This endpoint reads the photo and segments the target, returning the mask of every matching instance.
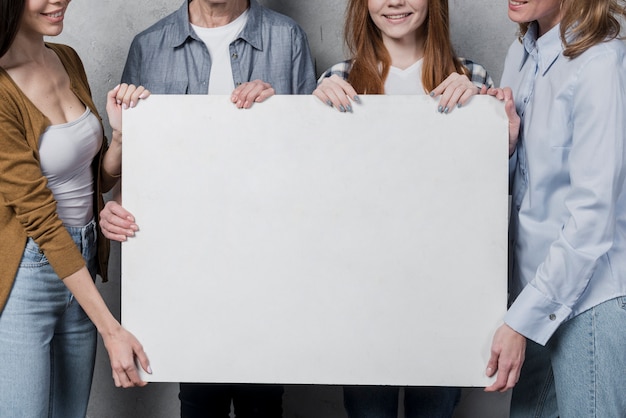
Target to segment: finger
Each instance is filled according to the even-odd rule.
[[[450,85],[457,78],[458,74],[454,73],[450,75],[441,83],[430,92],[430,96],[432,97],[436,97],[442,94]]]
[[[274,89],[270,87],[271,88],[264,89],[255,100],[256,103],[260,103],[264,101],[268,98],[276,94]]]
[[[265,84],[254,84],[252,89],[249,90],[245,96],[241,97],[239,101],[237,102],[237,106],[241,108],[248,109],[255,103],[256,99],[261,95],[264,90],[271,88],[269,84],[263,83]]]
[[[478,86],[474,86],[466,89],[462,94],[459,100],[458,101],[457,107],[461,107],[466,105],[471,99],[474,96],[478,94],[484,94],[480,92],[482,91],[482,89],[477,87]]]
[[[122,384],[115,371],[112,371],[112,377],[114,381],[115,386],[117,387],[121,387],[122,385]]]
[[[118,105],[122,105],[123,103],[123,99],[129,87],[129,85],[125,83],[121,83],[117,91],[116,97],[116,101]]]
[[[105,216],[107,216],[109,212],[115,215],[120,218],[122,218],[134,223],[135,219],[133,215],[121,205],[115,201],[112,200],[106,203],[105,207],[101,213]]]
[[[347,97],[357,102],[359,102],[358,95],[356,91],[351,84],[347,82],[347,81],[336,75],[333,75],[331,78],[335,83],[339,85]]]
[[[320,91],[327,97],[326,103],[333,106],[341,112],[351,112],[352,110],[351,102],[349,96],[358,102],[358,97],[353,87],[344,80],[334,74],[332,77],[323,80],[319,87]]]
[[[152,374],[152,371],[148,357],[144,351],[141,347],[140,348],[136,350],[135,354],[139,363],[144,371],[149,374]]]
[[[260,80],[255,80],[253,81],[244,83],[238,86],[233,92],[231,97],[231,101],[237,105],[237,107],[243,107],[247,97],[254,91],[257,91],[256,95],[258,95],[263,89],[267,88],[271,88],[271,85]]]
[[[138,387],[144,386],[148,383],[144,381],[143,381],[140,376],[137,367],[136,368],[134,364],[133,365],[126,368],[125,370],[128,381],[127,384],[129,385],[126,387],[140,386]]]
[[[126,85],[122,84],[122,86],[118,92],[117,99],[122,102],[120,103],[123,109],[127,109],[131,107],[131,103],[133,94],[137,88],[134,84]],[[123,90],[124,85],[126,87]],[[122,95],[122,90],[124,91]]]
[[[142,96],[146,90],[143,86],[138,86],[130,95],[130,99],[129,106],[130,108],[134,108],[142,97]]]
[[[334,105],[328,96],[324,91],[324,90],[318,87],[314,90],[312,94],[315,96],[320,100],[327,105],[331,107]]]
[[[466,89],[466,86],[458,86],[454,87],[450,87],[445,91],[441,97],[439,104],[438,111],[441,113],[447,114],[452,111],[459,101]]]
[[[117,226],[103,219],[100,223],[100,227],[103,234],[106,238],[112,240],[120,242],[125,242],[129,237],[133,237],[135,235],[135,231],[131,228],[125,228]]]

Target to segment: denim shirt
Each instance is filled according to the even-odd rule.
[[[513,302],[505,317],[505,322],[514,329],[535,342],[544,345],[563,322],[603,302],[626,294],[626,44],[616,39],[593,46],[574,60],[564,56],[559,25],[537,39],[537,25],[532,25],[521,43],[517,41],[511,46],[505,64],[501,85],[512,87],[518,112],[522,119],[521,137],[513,161],[513,174],[511,227],[514,252],[513,269],[510,291]]]
[[[259,5],[256,0],[250,0],[249,17],[239,37],[229,45],[233,76],[235,86],[258,79],[271,84],[277,94],[311,94],[316,85],[315,71],[305,32],[290,18]],[[131,45],[122,77],[122,82],[144,86],[154,94],[207,94],[211,65],[211,58],[206,46],[192,29],[189,18],[188,4],[186,0],[178,10],[162,19],[136,36]]]

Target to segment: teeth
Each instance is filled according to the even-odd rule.
[[[45,15],[53,18],[61,17],[63,14],[63,12],[57,12],[55,13],[47,14]]]
[[[409,13],[403,13],[405,14],[391,15],[387,15],[385,16],[389,19],[401,19],[406,17],[409,16]]]
[[[525,3],[525,2],[516,1],[512,0],[510,0],[510,4],[512,4],[514,6],[519,6]]]

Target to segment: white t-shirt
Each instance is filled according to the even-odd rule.
[[[420,59],[409,67],[403,70],[396,67],[391,66],[384,87],[385,94],[390,95],[407,95],[426,94],[423,87],[422,80],[422,75],[423,59]]]
[[[207,46],[211,60],[211,68],[208,91],[209,94],[231,94],[234,89],[234,84],[229,46],[239,35],[246,23],[248,18],[248,10],[246,10],[236,19],[227,25],[214,28],[208,28],[192,25],[193,29],[199,37]]]

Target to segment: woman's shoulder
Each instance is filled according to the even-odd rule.
[[[336,64],[332,66],[323,73],[319,78],[318,83],[325,78],[329,77],[333,75],[336,75],[345,80],[347,80],[352,66],[352,60],[346,60]]]
[[[494,83],[491,77],[484,66],[466,58],[458,57],[460,62],[468,71],[468,76],[474,84],[480,85],[484,85],[488,87],[494,87]]]
[[[77,53],[73,48],[68,45],[56,43],[46,43],[46,46],[51,49],[64,61],[76,61],[80,62],[80,59]]]

